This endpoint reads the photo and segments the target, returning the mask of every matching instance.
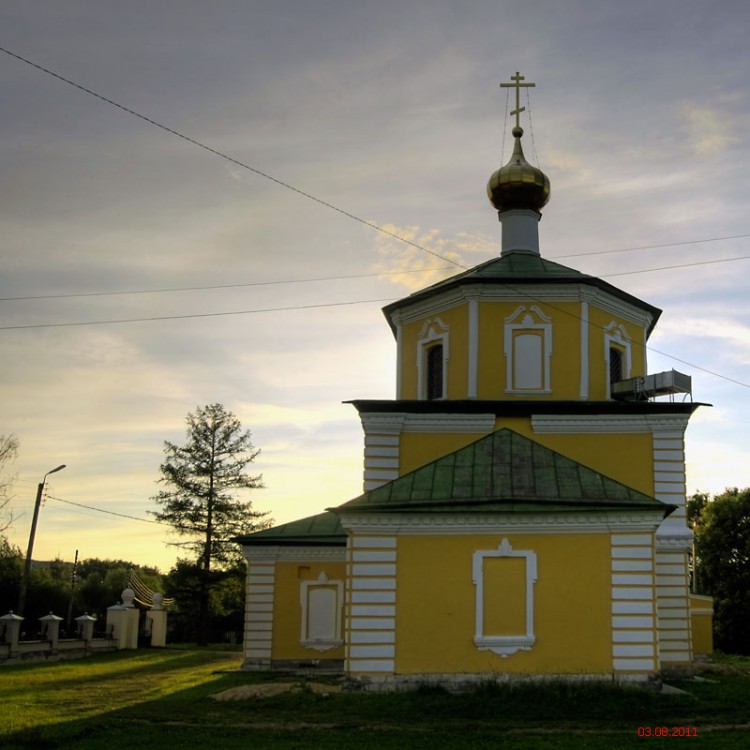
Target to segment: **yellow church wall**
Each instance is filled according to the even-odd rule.
[[[302,611],[300,600],[300,584],[304,581],[316,581],[322,572],[332,581],[345,581],[346,566],[344,562],[329,562],[320,563],[306,562],[276,562],[272,641],[272,660],[307,659],[344,659],[344,646],[334,647],[323,652],[301,645]]]
[[[454,451],[466,446],[486,435],[478,433],[463,433],[459,434],[449,433],[402,433],[400,438],[399,475],[403,475]]]
[[[398,547],[396,649],[396,672],[400,674],[437,673],[607,673],[612,671],[611,618],[610,537],[606,534],[531,535],[509,534],[472,536],[399,536]],[[475,644],[475,586],[472,581],[472,555],[479,550],[495,550],[506,537],[515,551],[531,550],[537,554],[538,579],[534,587],[534,626],[536,641],[530,651],[520,651],[504,657],[487,650],[479,650]],[[524,614],[503,615],[503,605],[521,600],[520,577],[484,617],[508,629],[515,628],[524,620]]]

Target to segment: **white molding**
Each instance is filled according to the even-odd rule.
[[[403,328],[400,324],[396,326],[396,343],[397,351],[396,374],[396,399],[402,399],[402,373],[404,357],[403,356]]]
[[[344,596],[344,582],[339,580],[329,580],[325,572],[321,572],[316,580],[305,580],[300,583],[301,627],[300,643],[304,646],[322,652],[343,645],[342,628],[342,623]],[[333,633],[325,637],[311,637],[309,630],[309,620],[312,615],[311,599],[317,591],[324,589],[334,591],[333,614]]]
[[[410,433],[471,433],[488,434],[494,430],[496,419],[495,414],[407,414],[402,431]]]
[[[346,548],[342,546],[328,547],[283,546],[279,545],[259,547],[243,546],[243,555],[251,565],[260,562],[287,561],[346,561]]]
[[[589,302],[581,300],[580,346],[580,390],[579,394],[582,401],[588,400],[589,396],[589,366]]]
[[[693,534],[691,530],[685,526],[684,533],[665,533],[657,529],[656,540],[656,547],[657,551],[672,551],[687,552],[692,549]]]
[[[476,400],[478,391],[478,370],[479,348],[479,320],[478,301],[476,297],[470,297],[468,300],[468,366],[467,389],[467,398]]]
[[[515,309],[512,314],[505,318],[504,325],[504,352],[506,367],[506,382],[505,392],[509,394],[544,395],[551,393],[552,323],[550,317],[544,314],[538,306],[532,305],[528,307],[521,305]],[[533,337],[542,339],[539,354],[541,358],[539,375],[540,387],[516,387],[515,376],[518,355],[515,344],[517,336],[525,335],[527,331]]]
[[[372,433],[380,435],[387,435],[398,434],[402,431],[404,422],[406,418],[406,414],[399,412],[361,412],[360,415],[361,422],[366,434],[366,438]]]
[[[415,302],[407,308],[402,308],[392,313],[391,322],[395,325],[417,322],[427,316],[442,313],[465,303],[468,299],[475,298],[480,302],[541,302],[550,301],[559,302],[569,301],[573,302],[584,301],[607,313],[612,314],[632,324],[644,327],[647,331],[653,321],[652,315],[646,311],[594,286],[578,283],[548,285],[542,284],[497,284],[480,282],[457,287]]]
[[[416,353],[417,361],[417,398],[424,401],[427,397],[426,392],[426,382],[427,369],[425,359],[427,351],[432,345],[438,344],[442,345],[442,390],[441,399],[447,398],[448,384],[449,338],[449,328],[438,315],[425,320],[417,337],[417,349]]]
[[[414,414],[391,412],[361,412],[360,417],[366,436],[366,441],[380,435],[387,436],[397,436],[403,432],[420,433],[418,432],[469,433],[488,434],[494,430],[496,419],[495,413],[471,414],[456,413],[452,414]],[[389,443],[396,446],[398,442]]]
[[[447,535],[473,533],[491,534],[528,533],[607,533],[613,531],[652,532],[657,527],[663,515],[659,508],[653,510],[623,511],[607,511],[599,513],[572,513],[540,514],[516,512],[512,513],[462,514],[387,514],[362,513],[356,515],[348,513],[341,515],[342,527],[355,533],[429,535]]]
[[[507,538],[504,538],[495,550],[478,550],[473,553],[473,582],[476,587],[475,616],[475,644],[481,650],[488,650],[505,657],[520,650],[527,651],[535,644],[534,621],[534,585],[537,580],[537,554],[530,550],[520,550],[514,551]],[[484,561],[489,558],[524,558],[526,562],[525,569],[525,600],[526,632],[513,635],[501,635],[484,634]]]
[[[635,433],[651,433],[656,437],[661,430],[668,430],[685,429],[689,417],[680,415],[662,415],[658,414],[640,415],[593,415],[579,416],[534,414],[531,418],[532,430],[537,434],[578,434]],[[655,454],[655,460],[660,460]]]
[[[632,375],[632,339],[624,325],[620,324],[613,319],[608,325],[604,327],[604,358],[606,393],[606,398],[611,398],[610,363],[610,351],[613,345],[624,353],[622,379],[624,380],[629,379]]]

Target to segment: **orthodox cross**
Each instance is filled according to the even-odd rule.
[[[525,79],[525,77],[520,75],[520,72],[516,72],[515,76],[511,76],[511,80],[514,83],[501,83],[500,87],[516,89],[516,109],[510,112],[511,116],[515,115],[516,119],[516,127],[520,127],[520,113],[526,110],[526,108],[520,106],[520,87],[535,87],[536,83],[522,83]]]

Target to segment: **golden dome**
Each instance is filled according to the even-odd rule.
[[[512,132],[515,139],[514,151],[508,163],[492,174],[487,185],[487,191],[490,202],[500,212],[516,209],[524,209],[538,211],[548,202],[550,195],[550,183],[548,177],[538,168],[528,163],[524,156],[521,144],[522,128],[517,125]]]

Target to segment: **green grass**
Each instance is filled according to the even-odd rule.
[[[289,676],[237,672],[241,657],[235,652],[169,649],[161,651],[124,652],[78,661],[0,668],[0,746],[6,750],[102,750],[171,750],[177,748],[232,750],[243,748],[423,748],[427,749],[498,748],[601,748],[616,750],[656,743],[688,743],[709,748],[750,748],[750,669],[750,660],[733,657],[722,660],[722,672],[706,675],[711,681],[687,681],[677,684],[687,693],[676,695],[590,684],[498,685],[488,683],[458,695],[433,687],[397,694],[330,693],[322,695],[305,688],[305,682]],[[298,682],[303,689],[271,697],[219,702],[209,697],[228,688],[278,681]],[[637,727],[698,727],[698,737],[637,737]]]

